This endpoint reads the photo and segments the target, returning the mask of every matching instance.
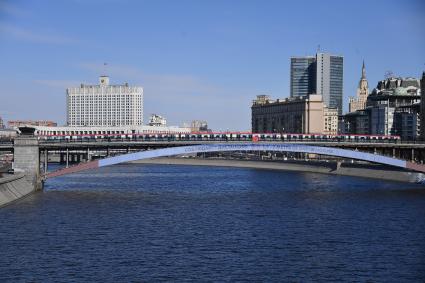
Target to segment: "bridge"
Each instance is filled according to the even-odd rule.
[[[257,143],[242,143],[226,143],[180,146],[150,150],[133,153],[128,153],[123,155],[101,159],[62,169],[46,174],[44,178],[50,178],[86,170],[96,168],[122,163],[145,159],[197,153],[240,151],[252,152],[259,151],[284,152],[290,152],[315,154],[339,157],[359,160],[371,162],[398,167],[415,171],[425,173],[425,165],[417,164],[407,161],[375,154],[356,151],[338,148],[300,144],[276,143],[259,144]]]
[[[125,139],[92,141],[88,140],[75,141],[71,140],[59,142],[53,141],[41,141],[33,135],[25,134],[15,139],[14,144],[6,143],[0,144],[0,151],[14,153],[15,168],[24,170],[31,176],[30,180],[34,183],[39,183],[44,179],[89,169],[142,159],[177,155],[216,152],[230,152],[234,151],[315,154],[353,160],[359,160],[388,165],[417,172],[425,173],[425,167],[422,163],[425,158],[425,144],[374,142],[361,141],[357,142],[320,141],[276,140],[262,141],[258,142],[235,140],[166,140],[162,139],[144,140],[129,140]],[[60,171],[48,173],[48,164],[52,157],[56,157],[58,161],[66,164],[66,168]],[[43,164],[44,172],[40,172],[41,164]]]
[[[83,161],[88,161],[93,158],[100,158],[127,153],[145,150],[149,150],[168,147],[208,144],[224,143],[250,143],[253,141],[247,140],[226,140],[221,139],[211,140],[175,140],[153,139],[148,141],[144,140],[130,139],[113,139],[111,140],[85,141],[86,140],[76,141],[71,140],[67,141],[39,141],[40,156],[43,156],[43,162],[49,159],[49,154],[55,154],[60,156],[60,162],[68,165],[71,163],[77,163]],[[389,142],[369,141],[359,141],[355,142],[351,141],[328,141],[284,140],[272,140],[260,141],[259,144],[268,143],[305,144],[316,146],[331,147],[340,148],[382,155],[422,164],[425,160],[425,143],[401,142],[393,143]],[[13,153],[14,149],[13,142],[0,143],[0,152],[9,153]]]

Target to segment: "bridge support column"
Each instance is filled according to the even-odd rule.
[[[337,161],[336,166],[336,170],[338,171],[341,167],[341,161]]]
[[[42,190],[42,184],[40,176],[40,159],[39,144],[38,140],[34,135],[34,129],[24,128],[29,132],[26,132],[21,128],[22,135],[15,138],[14,141],[14,159],[13,168],[17,171],[21,170],[25,173],[25,177],[28,182],[32,184],[35,190]]]
[[[44,167],[43,165],[44,169],[44,173],[46,174],[48,170],[48,150],[46,150],[48,149],[44,150],[44,165],[43,163]]]
[[[414,162],[415,160],[415,151],[413,147],[411,150],[411,162]]]
[[[66,168],[70,167],[69,166],[69,150],[67,147],[66,152]]]
[[[91,149],[87,148],[86,159],[87,162],[90,161],[90,150]]]
[[[396,150],[394,147],[392,150],[392,157],[395,158],[396,156]]]

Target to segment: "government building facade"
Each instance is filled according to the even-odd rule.
[[[67,109],[67,125],[71,127],[112,127],[135,126],[139,126],[143,125],[143,88],[136,86],[130,86],[126,83],[122,85],[109,85],[109,76],[99,76],[99,85],[85,85],[83,84],[79,87],[74,87],[66,89]]]

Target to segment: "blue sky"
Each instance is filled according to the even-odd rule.
[[[361,63],[365,60],[369,85],[373,88],[389,69],[396,75],[419,77],[425,68],[425,2],[420,0],[394,1],[258,1],[215,0],[187,1],[74,0],[6,1],[0,0],[0,115],[5,119],[51,119],[63,124],[66,119],[65,88],[83,83],[97,83],[98,77],[104,70],[103,63],[107,62],[106,72],[114,83],[126,82],[144,87],[145,103],[145,122],[151,112],[167,116],[170,124],[177,125],[196,119],[207,120],[211,128],[218,130],[250,130],[250,106],[257,94],[268,94],[275,98],[289,97],[289,56],[314,55],[319,44],[322,51],[344,56],[344,106],[348,108],[348,97],[354,95],[361,72]]]

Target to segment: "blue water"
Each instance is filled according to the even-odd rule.
[[[46,183],[45,191],[0,209],[0,282],[93,282],[211,281],[296,282],[321,281],[425,282],[425,187],[414,185],[350,177],[248,169],[160,165],[120,165],[52,179]]]

